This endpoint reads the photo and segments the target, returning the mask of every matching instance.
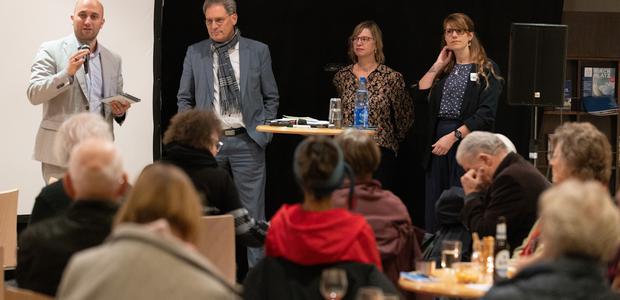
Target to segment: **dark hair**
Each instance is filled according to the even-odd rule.
[[[317,197],[325,197],[341,186],[345,173],[344,161],[342,153],[338,145],[330,138],[319,136],[312,136],[307,138],[299,144],[295,152],[294,161],[294,170],[296,178],[299,183],[304,190],[311,193]]]
[[[221,130],[221,124],[219,118],[212,112],[193,109],[187,111],[181,112],[175,115],[171,120],[170,124],[163,137],[163,143],[168,144],[173,142],[199,149],[207,149],[218,142]],[[213,133],[217,133],[217,139],[214,140]]]

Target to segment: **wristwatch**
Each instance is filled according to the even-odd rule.
[[[460,131],[457,129],[455,129],[454,132],[455,138],[456,136],[457,141],[459,141],[463,139],[463,135],[462,135],[461,131]]]

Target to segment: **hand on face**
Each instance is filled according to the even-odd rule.
[[[448,133],[440,138],[437,142],[432,145],[432,152],[434,155],[441,156],[446,155],[456,141],[456,138],[453,133]]]
[[[85,56],[90,54],[90,52],[88,49],[84,49],[76,52],[70,56],[67,65],[67,72],[70,76],[74,76],[77,71],[83,64],[85,60],[84,58]]]
[[[446,46],[445,45],[439,54],[436,61],[434,65],[438,68],[441,69],[447,65],[450,61],[452,57],[453,54],[451,50]]]
[[[483,190],[483,186],[482,179],[479,173],[479,170],[474,169],[470,169],[460,178],[463,189],[465,195],[475,192],[479,192]]]

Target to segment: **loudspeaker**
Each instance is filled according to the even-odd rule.
[[[516,23],[511,24],[509,53],[508,88],[508,104],[513,105],[542,106],[562,106],[564,101],[564,86],[566,67],[567,25]]]

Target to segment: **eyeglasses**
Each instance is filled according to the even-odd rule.
[[[363,36],[359,36],[357,37],[353,37],[351,38],[351,42],[354,43],[358,41],[361,41],[362,43],[366,43],[371,41],[375,39],[373,37]]]
[[[459,37],[460,36],[467,32],[469,32],[469,30],[465,29],[461,29],[447,28],[449,29],[445,29],[444,34],[447,36],[449,36],[452,35],[455,31]]]
[[[216,151],[219,152],[223,147],[224,143],[222,141],[218,141],[216,145]]]

